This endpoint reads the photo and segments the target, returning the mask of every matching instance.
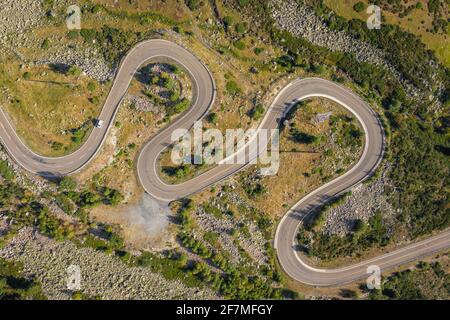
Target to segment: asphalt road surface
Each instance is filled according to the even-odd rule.
[[[186,182],[176,185],[165,184],[158,176],[158,155],[172,143],[171,134],[176,129],[191,129],[195,121],[202,119],[214,103],[216,90],[214,81],[206,66],[187,50],[169,41],[156,39],[143,42],[135,46],[122,61],[116,75],[113,85],[98,119],[104,120],[104,125],[100,128],[94,128],[84,144],[72,154],[63,157],[51,158],[38,155],[29,149],[19,138],[4,112],[0,108],[0,137],[5,148],[18,164],[27,170],[45,177],[57,177],[78,172],[92,160],[100,149],[114,120],[116,113],[132,79],[137,69],[150,59],[160,57],[172,59],[183,67],[193,80],[193,98],[191,107],[144,145],[137,159],[137,174],[145,191],[161,202],[168,202],[188,196],[232,175],[243,168],[246,164],[221,164]],[[427,255],[450,247],[450,231],[447,230],[436,236],[364,262],[344,268],[329,270],[315,269],[305,263],[296,251],[295,238],[299,224],[315,207],[319,206],[331,198],[348,190],[360,183],[374,172],[383,156],[384,142],[383,129],[377,116],[365,102],[349,90],[332,82],[317,78],[306,78],[293,81],[282,90],[274,100],[260,125],[261,129],[276,129],[279,121],[295,102],[311,97],[326,97],[340,104],[354,114],[361,124],[365,132],[365,147],[359,162],[343,175],[317,189],[302,199],[283,217],[278,226],[274,242],[280,264],[286,273],[295,280],[315,286],[330,286],[342,284],[366,277],[368,265],[377,265],[383,270],[409,262]],[[250,154],[247,160],[251,160],[255,155]],[[245,148],[237,152],[249,152]]]

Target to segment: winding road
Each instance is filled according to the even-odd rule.
[[[63,157],[51,158],[38,155],[29,149],[19,138],[4,112],[0,108],[0,138],[7,151],[17,163],[30,172],[49,177],[73,174],[83,169],[96,155],[100,149],[114,120],[117,111],[133,77],[138,68],[150,59],[160,57],[169,58],[181,65],[191,77],[193,84],[193,93],[192,106],[169,125],[157,134],[144,145],[137,159],[137,174],[145,191],[160,201],[165,203],[188,196],[232,175],[243,168],[245,164],[221,164],[186,182],[176,185],[168,185],[159,179],[157,162],[159,154],[172,143],[171,134],[176,129],[190,129],[196,121],[202,119],[214,103],[216,90],[214,80],[205,65],[191,53],[177,44],[165,40],[155,39],[139,43],[124,57],[118,69],[112,87],[98,118],[104,121],[102,128],[94,128],[84,144],[72,154]],[[317,269],[310,266],[297,254],[295,240],[299,224],[314,208],[321,205],[331,198],[356,186],[373,173],[383,157],[384,139],[382,126],[375,112],[359,97],[347,89],[332,82],[316,78],[306,78],[292,81],[277,95],[261,123],[259,129],[274,129],[278,127],[278,122],[295,102],[311,97],[325,97],[338,103],[354,114],[361,124],[365,132],[365,147],[359,162],[343,175],[317,189],[302,199],[283,217],[278,226],[274,242],[280,264],[286,273],[295,280],[314,286],[331,286],[343,284],[367,277],[367,266],[376,265],[383,270],[397,266],[450,247],[450,231],[446,230],[438,235],[358,264],[338,269]],[[248,151],[244,149],[237,152]]]

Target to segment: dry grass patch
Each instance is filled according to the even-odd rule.
[[[108,91],[108,85],[102,84],[82,75],[78,77],[68,76],[52,67],[47,65],[27,66],[14,61],[10,57],[0,60],[0,87],[3,93],[0,101],[7,112],[18,133],[26,144],[37,153],[48,156],[59,156],[73,152],[86,138],[92,125],[92,121],[98,115],[105,96]]]

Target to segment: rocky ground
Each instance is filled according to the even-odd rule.
[[[26,48],[39,48],[42,40],[37,39],[33,34],[34,31],[38,31],[40,27],[45,25],[49,16],[56,18],[58,13],[54,10],[46,12],[42,5],[42,1],[30,0],[2,0],[0,14],[0,52],[14,53],[18,59],[27,64],[49,64],[49,63],[79,66],[86,74],[92,78],[102,82],[111,79],[114,75],[114,70],[106,62],[99,51],[91,46],[79,45],[75,46],[71,45],[60,45],[54,50],[49,50],[42,58],[32,61],[23,54],[21,49]],[[62,7],[69,6],[69,1],[61,0],[57,4]],[[61,39],[55,38],[51,38],[51,43],[61,43]]]
[[[45,59],[38,60],[36,64],[62,64],[70,66],[75,65],[81,68],[85,74],[91,78],[101,82],[104,82],[113,78],[114,76],[115,70],[108,65],[97,48],[79,46],[76,48],[65,46],[59,48],[55,51],[48,54]]]
[[[367,223],[370,218],[377,212],[381,213],[384,219],[384,222],[389,225],[395,217],[396,212],[389,202],[387,197],[384,191],[385,185],[389,183],[386,177],[386,170],[385,168],[380,178],[373,183],[367,184],[362,184],[353,189],[351,194],[343,205],[330,209],[327,215],[327,220],[323,230],[324,233],[329,235],[334,234],[342,236],[352,231],[356,220],[360,219]]]
[[[315,15],[314,11],[309,7],[297,4],[295,1],[286,1],[274,0],[271,2],[272,8],[272,16],[280,29],[289,31],[294,35],[305,38],[312,43],[319,46],[325,47],[333,51],[338,51],[352,53],[359,61],[368,62],[372,64],[385,67],[393,73],[399,79],[403,78],[396,68],[387,62],[383,51],[374,47],[368,43],[354,38],[342,31],[338,32],[330,30],[322,19]],[[407,92],[412,96],[420,96],[420,92],[413,86],[403,80],[403,84]]]
[[[125,103],[128,104],[132,105],[136,110],[146,112],[151,112],[155,114],[159,113],[163,110],[162,109],[154,104],[149,98],[143,97],[139,95],[127,94],[125,98]]]
[[[14,49],[20,46],[26,46],[31,44],[29,38],[26,36],[26,32],[42,24],[42,20],[44,17],[45,13],[42,8],[41,1],[30,0],[28,1],[6,0],[2,0],[0,14],[0,48],[3,47]]]
[[[0,216],[0,238],[4,236],[7,233],[9,229],[9,224],[7,220],[3,217]]]
[[[264,246],[266,241],[263,235],[254,222],[242,217],[243,218],[232,217],[225,215],[219,218],[208,213],[200,206],[195,213],[194,218],[198,226],[205,232],[210,231],[216,232],[219,236],[218,240],[222,248],[230,255],[230,259],[235,263],[242,263],[242,258],[239,253],[239,248],[236,243],[247,253],[258,266],[266,264],[268,260]],[[230,204],[247,207],[249,205],[234,192],[220,192],[217,198],[211,201],[211,205],[224,213],[228,210]],[[245,225],[248,229],[248,234],[238,233],[236,238],[231,235],[233,230],[238,230],[240,225]]]
[[[138,267],[129,267],[116,258],[89,248],[79,248],[71,242],[57,242],[38,234],[29,228],[23,228],[18,233],[7,245],[0,250],[0,257],[22,262],[24,266],[24,276],[35,276],[42,284],[43,290],[49,299],[68,299],[72,298],[72,292],[66,289],[68,277],[67,268],[72,265],[80,266],[81,274],[81,291],[85,294],[92,297],[98,296],[104,299],[211,299],[218,298],[208,289],[188,288],[178,281],[168,281],[159,274],[153,273],[147,269]]]

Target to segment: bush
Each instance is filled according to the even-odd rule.
[[[4,160],[0,160],[0,174],[4,179],[8,180],[12,180],[14,177],[15,176],[13,171],[9,166],[8,162]]]
[[[245,42],[242,40],[237,40],[239,41],[235,41],[234,44],[235,47],[240,50],[244,50],[246,47]]]
[[[185,0],[185,4],[187,5],[190,10],[196,10],[204,5],[204,1],[200,0]]]
[[[62,178],[59,183],[59,187],[63,190],[69,191],[67,190],[73,190],[77,187],[77,183],[75,179],[69,176],[66,176]]]
[[[48,49],[50,45],[50,42],[47,37],[46,39],[44,39],[41,45],[41,48],[45,50],[47,50]]]
[[[93,5],[91,9],[91,13],[95,14],[99,13],[102,9],[102,5],[100,5],[96,4],[98,5]]]
[[[316,136],[306,133],[300,131],[296,128],[291,128],[290,133],[293,140],[298,143],[311,144],[317,144],[321,141],[320,137]]]
[[[94,97],[90,97],[89,100],[92,104],[97,105],[100,103],[100,98],[97,96],[92,96]]]
[[[231,80],[226,83],[226,91],[231,95],[238,95],[242,93],[242,91],[240,87],[238,85],[234,80]]]
[[[89,81],[87,85],[87,89],[92,92],[93,91],[95,91],[96,87],[96,83],[93,81]]]
[[[55,200],[58,206],[67,214],[71,215],[74,213],[75,207],[73,203],[70,199],[70,198],[65,195],[64,193],[61,193],[56,196],[55,195]]]
[[[91,42],[97,37],[97,33],[96,30],[92,29],[81,29],[80,34],[83,38],[85,42]]]
[[[213,113],[215,112],[211,113],[210,113],[208,117],[209,122],[210,122],[215,125],[217,125],[218,120],[218,116],[217,113]]]
[[[222,21],[224,26],[225,30],[226,31],[228,32],[233,23],[233,18],[230,16],[225,16]]]
[[[363,220],[359,219],[357,219],[354,226],[354,232],[357,233],[363,233],[361,232],[365,231],[366,227],[367,227]]]
[[[80,33],[78,30],[71,30],[67,33],[67,37],[70,39],[74,39],[79,38],[77,37],[81,34]]]
[[[235,31],[240,34],[244,34],[247,30],[247,28],[246,24],[241,22],[242,23],[237,23],[235,26]]]
[[[109,188],[107,187],[105,187],[100,189],[101,190],[100,193],[103,197],[103,202],[114,206],[119,204],[119,203],[123,201],[123,196],[118,190]]]
[[[262,104],[258,104],[251,110],[250,115],[254,120],[258,120],[264,115],[265,111],[264,106],[263,108]]]
[[[447,299],[449,290],[449,275],[436,270],[441,268],[439,262],[434,263],[432,268],[428,268],[408,270],[394,273],[382,282],[381,290],[374,290],[370,291],[369,296],[370,299],[378,300],[382,299],[397,300],[434,300]]]
[[[184,98],[178,102],[174,105],[167,105],[166,108],[166,112],[168,116],[181,113],[186,110],[189,106],[190,105],[190,101],[186,98]]]
[[[52,149],[56,151],[58,151],[62,150],[63,146],[64,145],[60,142],[56,141],[50,141],[49,144],[50,144]]]
[[[365,5],[364,3],[360,1],[361,2],[357,2],[353,7],[354,10],[359,13],[360,12],[361,12],[365,9]]]
[[[75,77],[79,77],[82,73],[82,72],[81,68],[78,67],[74,65],[73,66],[69,66],[71,67],[67,70],[67,75],[73,76]]]
[[[78,143],[82,142],[87,132],[88,128],[88,124],[86,123],[77,128],[75,128],[71,130],[72,135],[71,139],[73,141],[71,142]]]
[[[254,49],[254,53],[257,55],[260,55],[264,50],[262,48],[257,47]]]

